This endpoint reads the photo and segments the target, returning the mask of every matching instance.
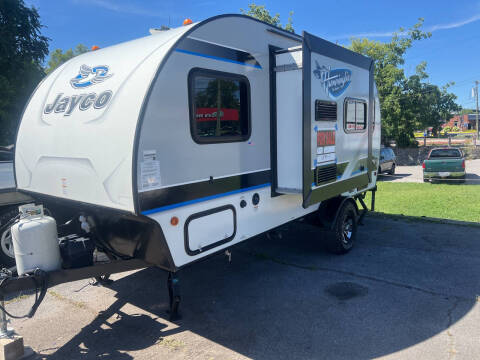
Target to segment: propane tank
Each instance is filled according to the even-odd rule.
[[[57,228],[55,219],[44,214],[42,205],[29,204],[20,206],[19,209],[21,216],[20,221],[12,226],[11,230],[14,252],[17,268],[18,275],[22,275],[38,268],[44,271],[53,271],[61,268],[61,258],[58,240]]]

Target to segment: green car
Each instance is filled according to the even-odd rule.
[[[436,180],[455,180],[460,182],[464,182],[466,173],[465,170],[465,160],[461,150],[454,148],[436,148],[431,150],[427,158],[422,164],[423,170],[423,178],[425,182]]]

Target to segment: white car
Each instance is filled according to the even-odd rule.
[[[14,255],[10,229],[2,229],[7,222],[18,214],[18,205],[24,203],[31,201],[29,197],[16,191],[16,187],[14,175],[12,147],[6,148],[0,147],[0,269],[4,267],[10,268],[15,265]]]
[[[15,182],[13,168],[13,161],[0,161],[0,227],[2,227],[9,221],[13,214],[14,210],[11,205],[12,199],[11,201],[12,195],[15,191]],[[13,266],[15,262],[14,260],[13,249],[10,230],[1,229],[0,238],[0,268]],[[3,156],[2,152],[0,149],[0,160]]]

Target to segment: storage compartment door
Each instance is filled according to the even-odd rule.
[[[223,244],[230,241],[235,237],[236,231],[236,213],[233,206],[229,205],[205,211],[192,215],[188,218],[185,224],[185,249],[187,254],[193,256]]]

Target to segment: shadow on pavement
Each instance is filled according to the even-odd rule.
[[[127,303],[123,300],[119,299],[105,311],[98,314],[95,320],[85,327],[71,340],[50,356],[43,355],[42,358],[51,360],[58,359],[87,359],[94,358],[122,360],[134,358],[128,354],[124,353],[126,351],[133,351],[145,349],[155,344],[159,339],[159,335],[165,326],[156,321],[149,316],[144,314],[127,315],[120,309]]]
[[[480,176],[476,174],[468,173],[466,175],[465,181],[461,181],[449,179],[442,180],[436,179],[432,182],[430,183],[434,184],[438,184],[459,185],[480,185]]]
[[[378,177],[378,181],[384,181],[386,182],[400,179],[413,176],[411,175],[413,174],[403,174],[395,173],[394,175],[384,174],[379,174]]]
[[[247,357],[259,359],[368,359],[390,354],[420,343],[441,333],[471,310],[476,301],[475,295],[480,293],[480,282],[474,274],[480,272],[480,244],[466,240],[462,250],[452,241],[450,225],[428,224],[416,227],[402,222],[366,218],[366,225],[360,227],[356,248],[346,256],[334,256],[326,253],[318,239],[319,231],[307,225],[292,224],[282,228],[283,237],[272,240],[260,236],[233,248],[232,264],[222,254],[181,270],[179,274],[182,293],[181,318],[177,323],[178,328],[167,330],[154,318],[168,319],[166,314],[167,304],[166,273],[156,268],[145,269],[115,282],[109,287],[117,292],[117,301],[48,359],[132,359],[121,351],[147,348],[163,337],[187,330]],[[129,316],[122,313],[121,309],[127,303],[154,315]],[[474,232],[465,227],[465,238],[470,239]],[[108,327],[103,326],[108,318]]]

